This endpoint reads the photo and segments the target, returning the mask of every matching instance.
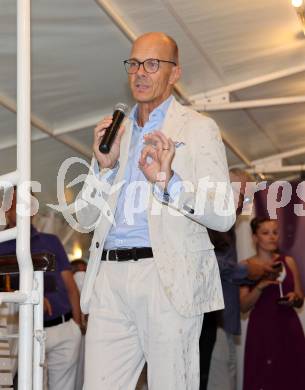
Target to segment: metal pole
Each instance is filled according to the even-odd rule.
[[[16,303],[23,303],[28,299],[28,295],[24,293],[16,291],[14,292],[4,292],[0,294],[0,304],[3,302],[9,303],[7,302]]]
[[[301,164],[303,165],[295,165],[276,167],[270,167],[266,166],[265,168],[261,166],[259,166],[256,170],[255,166],[254,168],[245,169],[250,173],[255,173],[259,172],[266,173],[272,173],[291,172],[299,172],[304,171],[305,167],[305,165]]]
[[[246,109],[253,108],[268,107],[285,105],[294,104],[305,103],[305,96],[289,96],[291,97],[286,97],[265,99],[261,99],[244,101],[224,103],[209,103],[197,101],[192,107],[196,110],[200,112],[222,111]]]
[[[9,188],[11,188],[18,183],[19,175],[17,170],[15,171],[13,171],[7,174],[4,174],[0,176],[0,188],[5,190]]]
[[[228,85],[201,93],[195,95],[190,98],[193,100],[199,100],[205,97],[209,97],[219,95],[226,93],[229,93],[256,86],[265,83],[277,80],[294,75],[300,73],[305,72],[305,65],[304,64],[288,68],[268,74],[239,82]]]
[[[17,235],[17,228],[15,227],[13,228],[7,229],[0,232],[0,243],[4,242],[9,240],[16,239]]]
[[[20,211],[30,211],[30,176],[31,140],[31,87],[30,58],[31,54],[30,37],[30,0],[17,0],[17,169],[20,175],[20,179],[19,184],[27,183],[27,191],[21,191],[18,185],[17,198],[17,205],[23,206],[25,210],[17,210],[17,230],[16,251],[20,273],[20,293],[31,294],[33,287],[33,268],[30,250],[30,216],[25,214],[21,215]],[[18,390],[33,390],[32,385],[33,338],[33,304],[28,303],[24,304],[20,304],[19,317],[18,378]]]
[[[33,368],[33,390],[42,390],[43,386],[43,368],[45,356],[45,332],[43,328],[43,308],[44,290],[44,286],[43,271],[35,271],[35,280],[36,288],[38,292],[39,296],[39,303],[34,306],[34,345]]]
[[[255,160],[252,161],[252,165],[262,165],[268,163],[272,162],[270,161],[278,160],[294,156],[300,155],[305,153],[305,147],[300,147],[302,148],[298,148],[284,152],[276,154],[263,158]]]

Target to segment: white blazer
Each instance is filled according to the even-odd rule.
[[[160,202],[154,194],[153,185],[148,210],[148,221],[151,244],[155,261],[166,295],[179,313],[187,317],[210,311],[222,309],[224,306],[218,264],[206,228],[222,231],[228,230],[235,223],[235,211],[232,191],[229,182],[228,170],[224,146],[217,126],[213,120],[181,105],[174,98],[167,111],[162,130],[167,137],[171,137],[177,146],[172,168],[183,180],[188,182],[175,205]],[[89,193],[94,203],[103,197],[109,205],[101,212],[90,203],[77,214],[80,223],[86,228],[98,220],[90,249],[90,258],[81,297],[81,306],[84,313],[89,313],[91,297],[97,275],[102,264],[101,257],[104,243],[111,226],[108,216],[111,212],[114,216],[119,190],[107,197],[100,191],[93,188],[92,171],[87,177],[82,194]],[[125,123],[126,129],[121,142],[121,154],[119,160],[119,169],[113,182],[113,186],[123,180],[133,125],[128,118]],[[222,182],[217,188],[206,185],[208,177],[210,182]],[[106,168],[100,172],[101,177],[107,172]],[[228,212],[220,212],[223,205]],[[204,180],[199,187],[199,179]],[[95,158],[91,164],[96,164]],[[88,196],[83,196],[88,202]]]

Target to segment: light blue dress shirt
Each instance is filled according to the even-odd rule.
[[[147,210],[150,187],[144,175],[137,165],[144,145],[144,135],[157,130],[161,130],[166,113],[173,97],[171,96],[151,112],[148,120],[143,127],[138,126],[137,121],[137,105],[134,106],[130,113],[129,117],[133,122],[133,127],[131,140],[128,159],[124,177],[125,182],[121,189],[119,196],[115,214],[115,225],[113,224],[106,239],[104,247],[106,249],[141,247],[151,247],[148,225]],[[170,182],[171,186],[181,179],[175,173]]]

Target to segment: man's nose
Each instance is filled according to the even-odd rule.
[[[147,75],[145,71],[146,70],[140,70],[142,71],[138,71],[136,74],[136,76],[135,81],[138,82],[145,81],[147,77]]]
[[[138,75],[142,75],[145,74],[145,76],[147,72],[146,72],[144,67],[144,63],[141,63],[140,65],[139,63],[139,67],[137,73]]]

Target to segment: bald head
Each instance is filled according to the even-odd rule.
[[[134,98],[137,102],[139,106],[140,118],[138,118],[141,123],[145,123],[148,117],[150,112],[168,98],[172,93],[175,83],[179,80],[181,73],[181,69],[178,63],[178,51],[176,42],[172,38],[165,34],[160,32],[151,32],[143,35],[136,39],[132,47],[129,62],[139,65],[134,67],[135,71],[128,73],[128,79],[130,88]]]
[[[150,32],[142,35],[135,40],[133,44],[133,49],[138,45],[144,44],[150,46],[158,46],[162,47],[167,51],[168,55],[168,59],[173,61],[178,64],[179,60],[178,47],[176,42],[173,38],[166,34],[162,32]]]

